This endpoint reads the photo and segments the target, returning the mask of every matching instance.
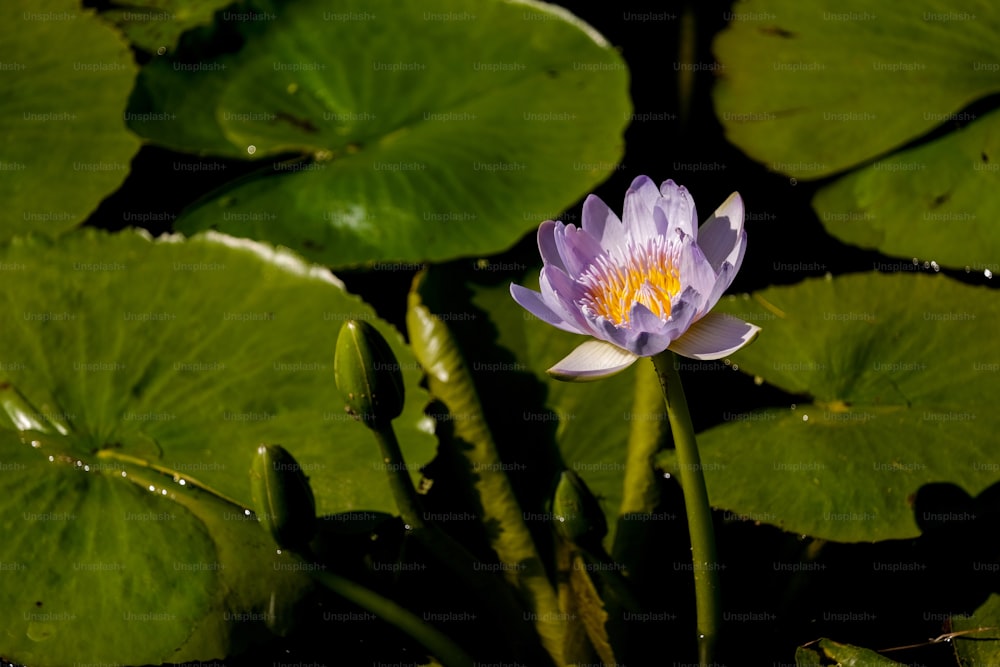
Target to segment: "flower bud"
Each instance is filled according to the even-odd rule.
[[[255,511],[259,519],[270,532],[277,544],[283,548],[295,549],[303,547],[310,541],[315,531],[315,500],[307,479],[294,457],[280,445],[262,445],[258,447],[250,472],[252,497]]]
[[[399,365],[387,342],[376,329],[366,322],[350,320],[344,324],[337,338],[335,360],[335,377],[337,386],[346,399],[348,411],[372,428],[387,424],[402,413],[404,402],[404,385]]]
[[[555,522],[556,531],[567,540],[577,543],[593,539],[601,540],[607,532],[607,526],[604,514],[598,502],[577,474],[571,470],[564,470],[561,474],[552,502],[552,512]]]

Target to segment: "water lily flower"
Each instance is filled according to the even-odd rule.
[[[746,245],[743,202],[738,193],[733,193],[699,229],[695,204],[687,189],[667,179],[658,189],[648,176],[638,176],[625,195],[623,223],[602,200],[591,194],[583,204],[581,227],[551,220],[541,223],[537,237],[543,264],[540,276],[540,293],[512,283],[511,294],[517,303],[542,320],[566,331],[592,336],[547,372],[564,380],[595,380],[626,369],[640,357],[652,356],[669,349],[679,355],[700,360],[719,359],[752,342],[761,328],[724,314],[709,312],[732,282],[741,265]]]

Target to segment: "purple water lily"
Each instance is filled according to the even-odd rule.
[[[742,263],[746,244],[743,203],[738,193],[733,193],[699,229],[694,201],[686,189],[667,179],[658,189],[648,176],[636,177],[625,196],[623,222],[597,197],[591,194],[583,205],[582,228],[553,221],[542,222],[537,233],[542,262],[540,293],[512,283],[510,292],[517,303],[539,318],[559,328],[599,339],[585,342],[547,372],[563,380],[593,380],[624,370],[639,357],[652,356],[669,349],[682,356],[702,360],[717,359],[732,353],[753,341],[761,328],[724,314],[709,312],[731,284]]]

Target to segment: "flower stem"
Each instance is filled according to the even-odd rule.
[[[651,357],[663,391],[669,421],[673,436],[690,535],[695,586],[699,661],[703,667],[712,662],[720,621],[719,591],[715,539],[710,505],[689,409],[675,364],[675,355],[668,350]]]

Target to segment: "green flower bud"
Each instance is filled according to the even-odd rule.
[[[399,365],[387,342],[375,328],[365,322],[350,320],[342,327],[336,344],[335,373],[336,384],[346,399],[348,411],[372,428],[387,424],[400,415],[404,404],[404,385]]]
[[[255,512],[260,520],[271,533],[276,543],[283,548],[300,549],[309,543],[315,531],[315,500],[307,479],[294,457],[280,445],[260,445],[251,468],[251,489]]]
[[[607,532],[607,526],[604,514],[598,502],[577,474],[571,470],[564,470],[561,474],[552,502],[552,513],[554,517],[556,530],[560,535],[571,542],[578,543],[593,539],[601,540]]]

